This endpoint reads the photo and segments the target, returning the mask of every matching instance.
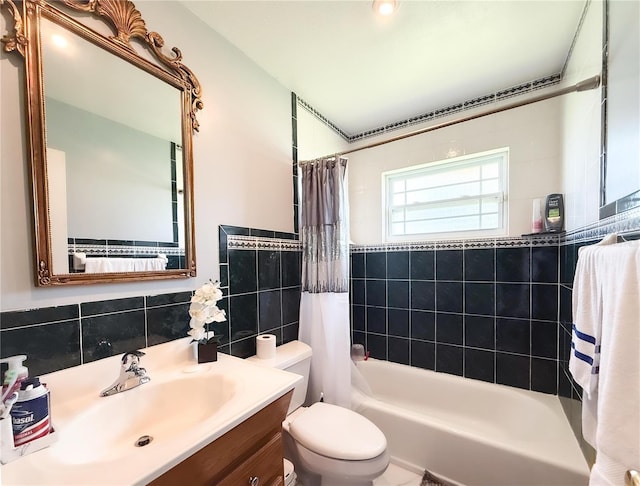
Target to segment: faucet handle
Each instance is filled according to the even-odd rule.
[[[133,369],[137,368],[141,357],[145,355],[143,351],[135,350],[124,353],[121,359],[123,367],[129,369]]]

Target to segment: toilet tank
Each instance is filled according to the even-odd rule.
[[[260,359],[255,356],[247,358],[247,360],[260,365],[273,367],[301,375],[303,379],[301,383],[295,387],[289,408],[288,414],[303,405],[305,401],[309,377],[310,365],[312,353],[311,347],[304,343],[296,340],[276,347],[276,355],[274,359]]]

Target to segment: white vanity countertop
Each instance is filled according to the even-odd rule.
[[[148,383],[109,397],[100,397],[99,393],[113,382],[120,372],[120,355],[42,376],[41,380],[51,391],[51,419],[59,439],[51,446],[0,466],[0,476],[2,485],[124,485],[148,483],[236,426],[293,388],[302,378],[298,375],[254,364],[244,360],[219,353],[218,362],[196,365],[189,337],[145,349],[140,363],[152,380]],[[134,447],[135,440],[144,434],[153,436],[154,440],[145,447]]]

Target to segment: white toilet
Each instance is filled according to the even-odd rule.
[[[285,457],[293,462],[296,474],[304,486],[363,486],[372,485],[372,481],[385,471],[389,463],[386,438],[379,428],[366,418],[351,410],[326,403],[318,402],[308,407],[302,407],[306,396],[312,351],[308,345],[298,340],[276,347],[276,358],[268,360],[259,359],[255,356],[247,359],[255,363],[274,367],[298,374],[303,376],[303,380],[294,390],[287,417],[283,423],[285,453]]]

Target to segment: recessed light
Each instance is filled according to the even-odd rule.
[[[372,6],[375,12],[379,14],[384,16],[388,16],[394,13],[398,6],[397,0],[374,0]]]

